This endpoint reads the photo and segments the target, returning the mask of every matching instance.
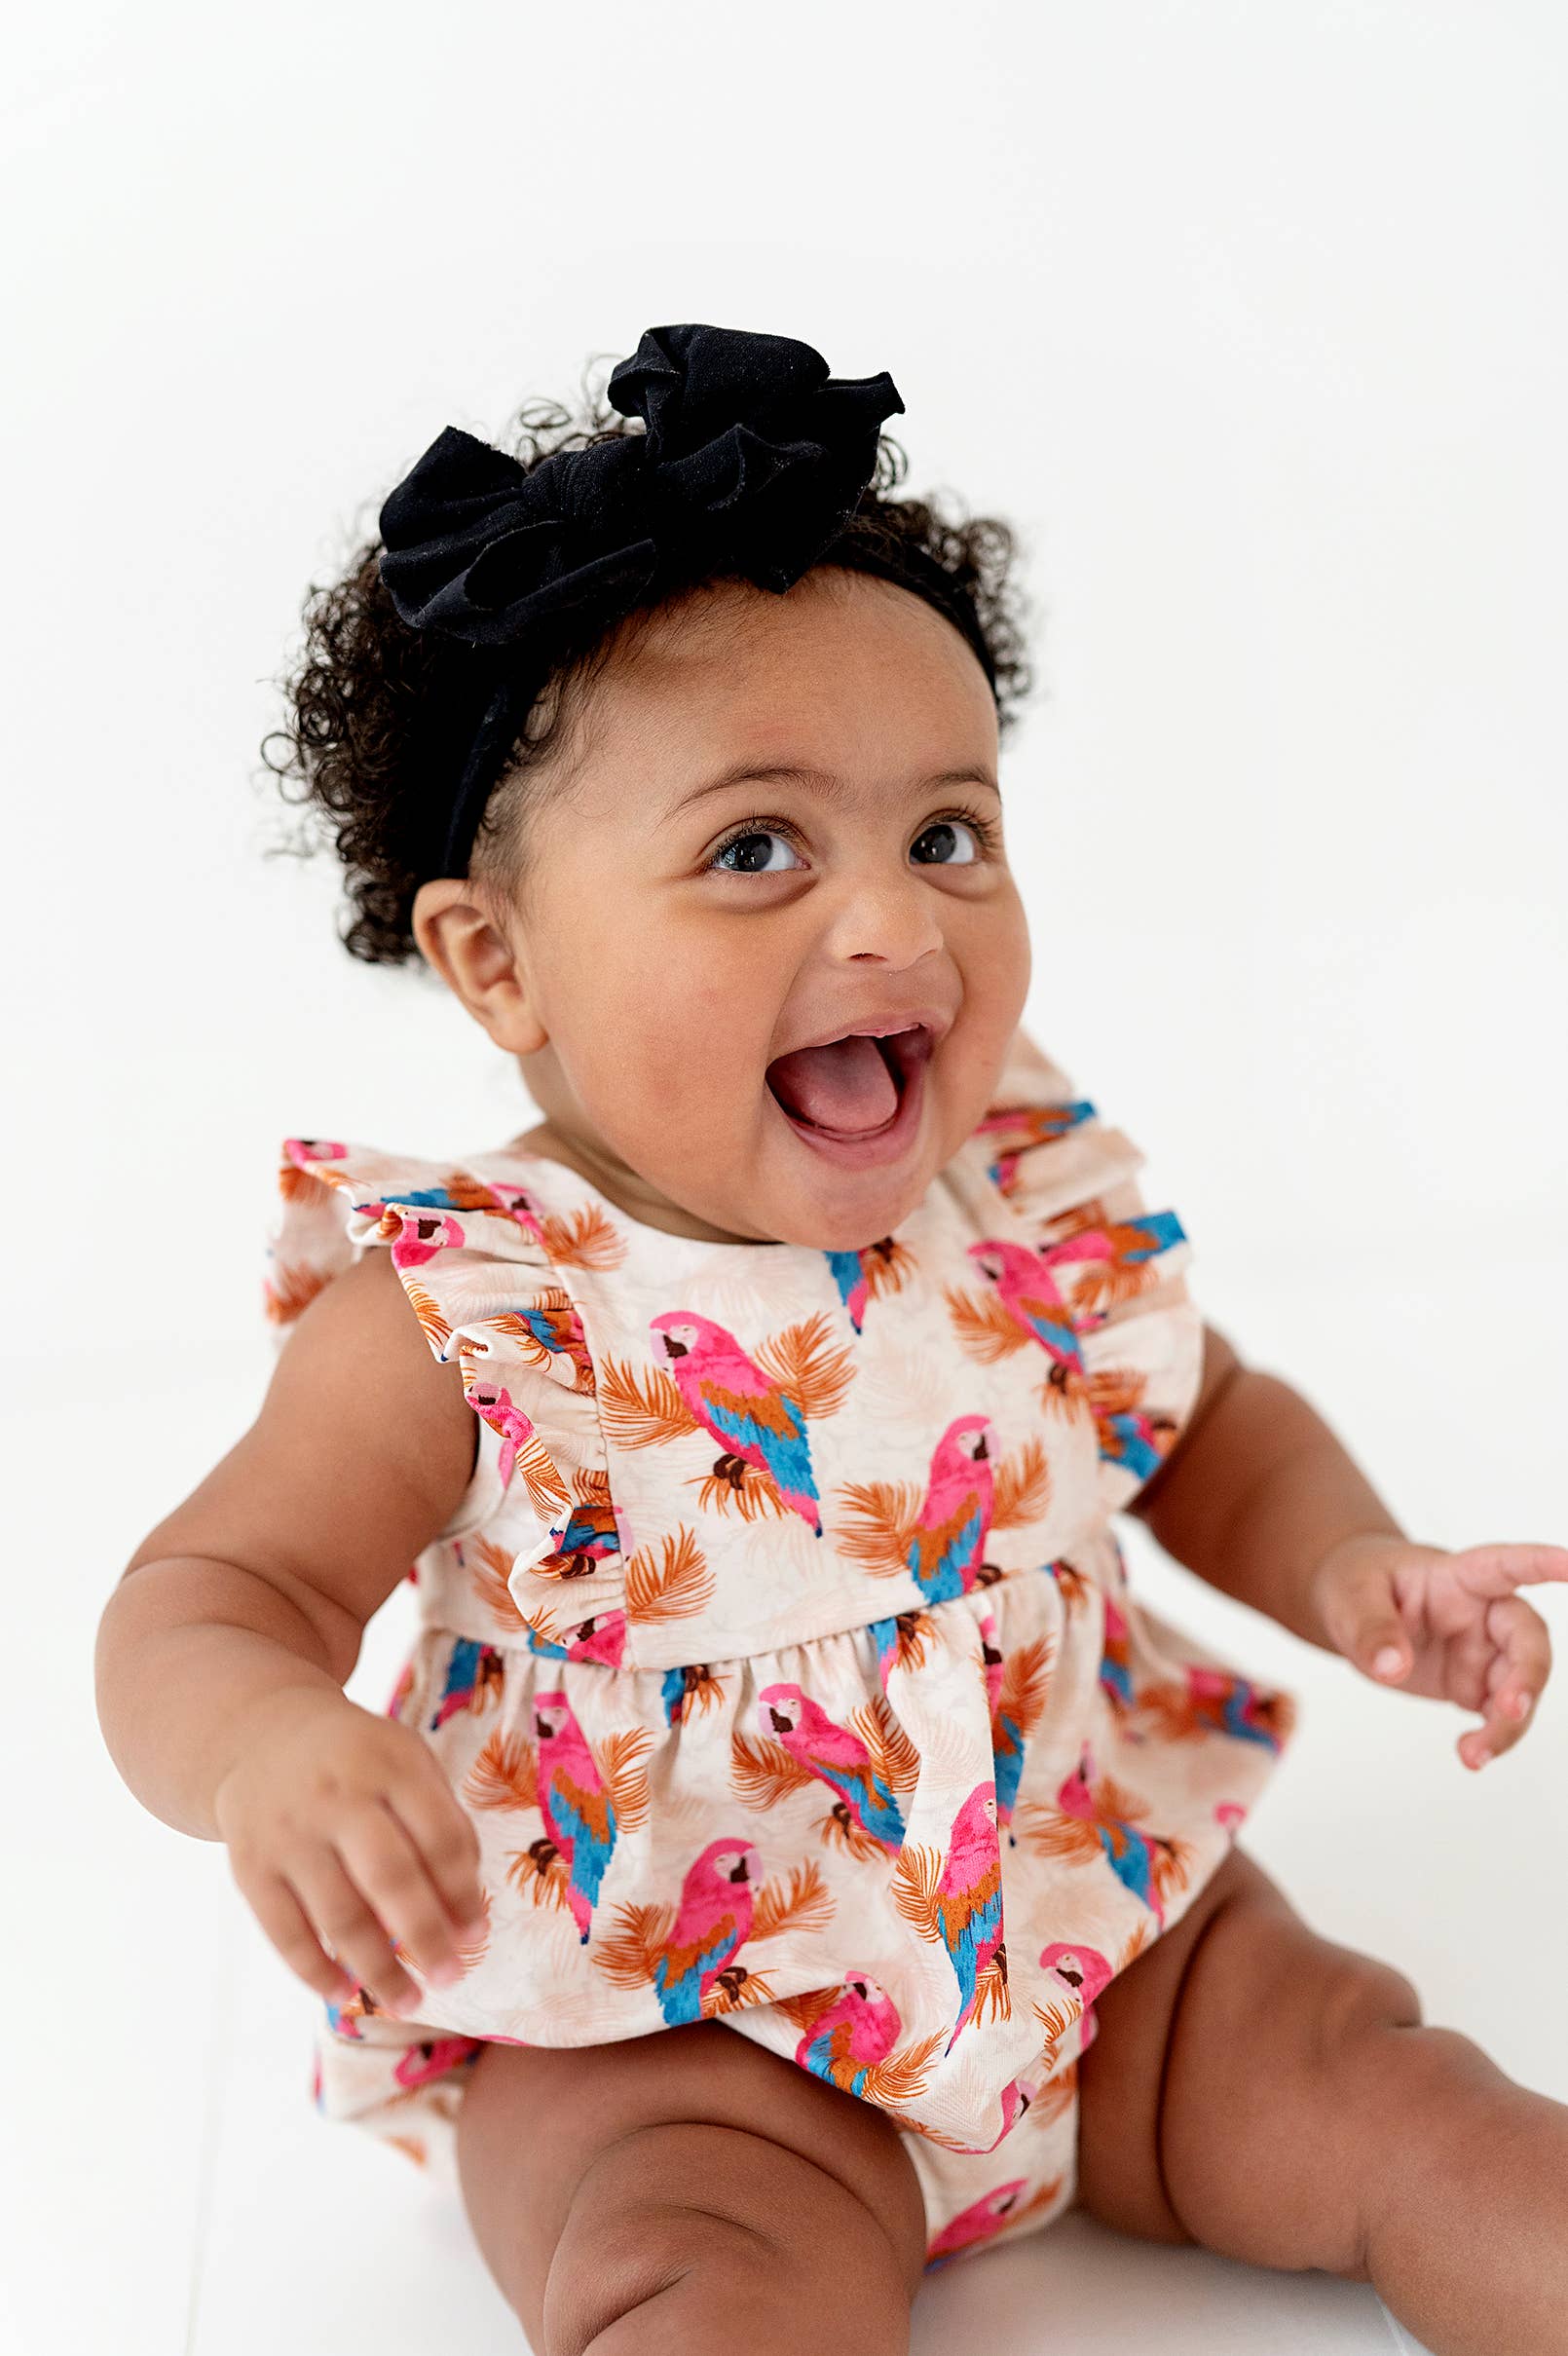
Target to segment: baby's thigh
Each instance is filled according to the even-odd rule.
[[[1364,2034],[1421,2020],[1419,1995],[1402,1971],[1315,1933],[1256,1861],[1236,1848],[1177,1923],[1110,1983],[1096,2001],[1098,2032],[1080,2065],[1078,2200],[1102,2221],[1146,2238],[1203,2244],[1253,2263],[1350,2272],[1357,2263],[1362,2191],[1369,2168],[1387,2153],[1380,2124],[1354,2101],[1357,2042]]]
[[[697,2023],[605,2045],[554,2049],[485,2043],[458,2112],[458,2163],[467,2209],[486,2260],[536,2348],[584,2348],[618,2316],[649,2302],[649,2321],[684,2350],[729,2347],[719,2328],[736,2329],[738,2305],[750,2307],[748,2348],[770,2349],[770,2306],[793,2296],[795,2313],[779,2317],[777,2347],[794,2347],[802,2301],[831,2300],[835,2317],[814,2344],[850,2347],[901,2351],[925,2253],[919,2188],[895,2127],[881,2113],[718,2023]],[[663,2337],[638,2336],[637,2346],[663,2347]]]

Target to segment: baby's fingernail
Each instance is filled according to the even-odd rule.
[[[1397,1647],[1388,1645],[1381,1648],[1374,1658],[1373,1666],[1375,1671],[1380,1674],[1394,1674],[1400,1667],[1403,1657]]]
[[[1527,1692],[1521,1692],[1514,1697],[1512,1706],[1512,1714],[1515,1718],[1521,1718],[1527,1713],[1533,1697]]]

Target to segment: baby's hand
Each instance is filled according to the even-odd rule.
[[[1341,1540],[1315,1569],[1311,1585],[1321,1621],[1332,1644],[1366,1674],[1402,1690],[1483,1711],[1484,1723],[1458,1738],[1461,1762],[1476,1769],[1517,1740],[1527,1726],[1551,1665],[1550,1634],[1539,1614],[1513,1591],[1519,1585],[1568,1578],[1568,1548],[1523,1544],[1483,1545],[1452,1552],[1376,1532]]]
[[[239,1888],[282,1959],[318,1994],[340,2004],[361,1984],[387,2011],[409,2013],[422,1996],[392,1951],[393,1939],[410,1951],[422,1972],[443,1985],[466,1966],[458,1932],[471,1942],[484,1916],[477,1837],[430,1748],[409,1726],[369,1712],[340,1694],[300,1687],[282,1691],[264,1704],[251,1739],[213,1795],[213,1815]],[[329,1961],[323,1939],[342,1963]]]

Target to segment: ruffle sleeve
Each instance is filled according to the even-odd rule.
[[[592,1609],[593,1568],[616,1535],[593,1527],[593,1499],[608,1492],[591,1361],[579,1315],[551,1261],[545,1215],[524,1189],[490,1181],[474,1169],[394,1154],[361,1143],[292,1138],[282,1142],[276,1212],[267,1236],[262,1306],[279,1347],[314,1296],[372,1247],[386,1247],[434,1358],[460,1364],[465,1395],[478,1421],[477,1462],[467,1490],[438,1538],[450,1540],[504,1517],[516,1571],[563,1560],[563,1549],[574,1549],[570,1568],[589,1572],[573,1593]],[[503,1624],[527,1634],[504,1593],[496,1598]]]
[[[1125,1511],[1169,1455],[1191,1416],[1203,1382],[1204,1335],[1202,1311],[1189,1294],[1184,1272],[1192,1256],[1192,1246],[1174,1209],[1150,1209],[1138,1177],[1148,1157],[1122,1130],[1107,1123],[1063,1069],[1022,1030],[1016,1033],[989,1110],[977,1133],[987,1153],[989,1178],[1019,1217],[1071,1326],[1098,1435],[1100,1492],[1109,1511]]]

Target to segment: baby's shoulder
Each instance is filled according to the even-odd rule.
[[[264,1310],[279,1344],[317,1303],[338,1288],[345,1337],[358,1319],[363,1352],[397,1309],[413,1334],[409,1309],[442,1377],[439,1391],[425,1383],[414,1413],[434,1410],[445,1428],[459,1401],[472,1453],[474,1418],[479,1425],[472,1479],[443,1537],[478,1530],[502,1506],[515,1469],[537,1503],[564,1495],[565,1467],[591,1468],[602,1455],[593,1368],[578,1305],[563,1278],[568,1269],[613,1266],[623,1247],[600,1205],[515,1141],[475,1153],[432,1158],[342,1139],[289,1138],[281,1144],[275,1210],[266,1237]],[[390,1275],[368,1273],[365,1262],[383,1262]]]

